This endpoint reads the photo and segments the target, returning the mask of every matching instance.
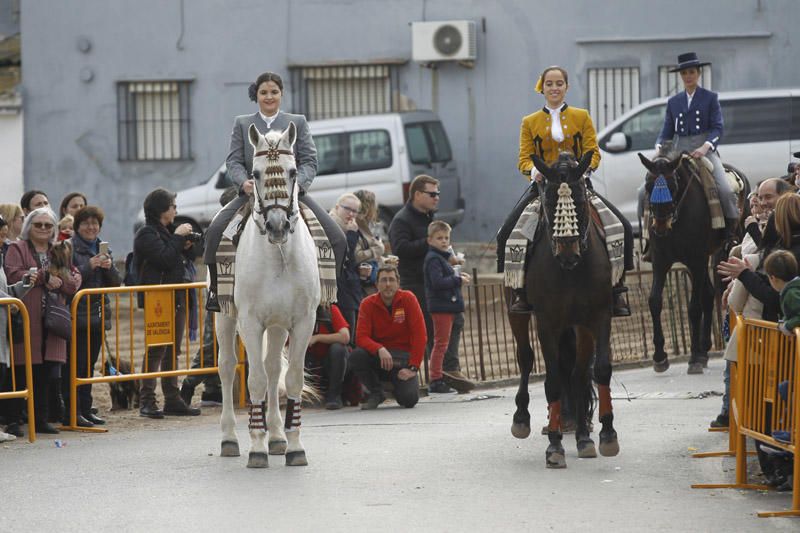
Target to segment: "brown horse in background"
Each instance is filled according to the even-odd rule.
[[[617,455],[619,448],[613,418],[609,385],[612,371],[610,360],[610,334],[612,310],[611,283],[611,266],[601,234],[603,228],[593,220],[584,177],[593,153],[588,151],[577,163],[571,153],[562,153],[552,168],[536,156],[531,156],[535,166],[544,176],[542,197],[543,213],[528,263],[525,282],[528,301],[533,302],[538,334],[546,366],[545,390],[549,413],[548,436],[550,443],[546,452],[547,468],[564,468],[566,464],[561,431],[561,384],[558,370],[560,358],[569,356],[563,352],[573,334],[575,341],[575,362],[571,377],[576,425],[576,438],[579,458],[596,457],[595,445],[589,435],[586,414],[590,400],[586,392],[590,385],[589,367],[595,354],[594,373],[599,390],[600,454],[607,456]],[[517,354],[521,374],[520,385],[515,399],[517,408],[513,418],[512,433],[519,438],[527,437],[530,432],[528,381],[533,362],[533,353],[528,339],[527,318],[516,320],[510,317],[512,330],[519,347]]]

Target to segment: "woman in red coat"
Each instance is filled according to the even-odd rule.
[[[43,326],[44,320],[42,303],[47,291],[55,293],[61,303],[65,303],[65,297],[75,293],[81,282],[81,278],[77,271],[59,272],[51,270],[52,251],[57,231],[55,213],[48,207],[42,207],[32,211],[26,216],[19,240],[11,243],[5,255],[5,271],[9,285],[24,279],[31,269],[36,268],[36,275],[32,277],[33,286],[22,299],[28,311],[30,319],[31,360],[33,365],[33,380],[35,407],[36,431],[40,433],[58,433],[58,429],[48,423],[49,382],[60,379],[62,366],[66,362],[67,342],[63,339],[47,333]],[[21,433],[18,425],[21,420],[23,400],[12,400],[15,404],[10,415],[17,421],[9,426],[7,432]],[[16,357],[17,383],[24,382],[24,357]],[[14,354],[24,354],[23,339],[14,339]]]

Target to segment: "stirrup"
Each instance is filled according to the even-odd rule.
[[[205,305],[205,309],[210,312],[221,312],[221,307],[217,296],[217,292],[216,287],[209,287],[208,293],[208,297]]]
[[[526,295],[524,289],[515,289],[513,292],[515,298],[510,307],[509,312],[517,314],[529,314],[533,312],[533,308],[527,300]]]
[[[612,313],[613,317],[627,317],[631,316],[631,311],[627,299],[622,295],[629,290],[624,286],[612,288],[614,302],[613,303],[613,308]]]

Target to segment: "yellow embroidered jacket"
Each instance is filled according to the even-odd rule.
[[[551,131],[551,121],[550,112],[545,107],[523,118],[520,131],[518,169],[530,179],[533,164],[529,156],[535,153],[549,164],[553,164],[557,159],[560,151],[571,151],[578,160],[587,150],[593,150],[594,154],[590,165],[593,170],[597,169],[601,158],[597,144],[595,128],[587,110],[571,107],[564,103],[561,108],[560,119],[564,134],[564,140],[560,143],[553,139]]]

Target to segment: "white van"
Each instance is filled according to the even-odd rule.
[[[729,164],[744,172],[752,186],[765,178],[783,175],[794,152],[800,150],[800,88],[787,89],[761,90],[719,93],[724,123],[724,132],[719,147],[719,153],[723,163]],[[655,142],[661,130],[664,120],[667,98],[660,98],[643,103],[617,119],[597,134],[602,160],[593,182],[594,187],[611,201],[633,225],[634,231],[638,233],[637,206],[637,190],[643,182],[646,172],[637,155],[641,151],[648,159],[655,156]]]
[[[456,226],[464,217],[464,201],[461,195],[460,180],[444,128],[436,114],[430,111],[409,112],[349,117],[309,122],[317,150],[318,170],[309,192],[318,204],[327,210],[331,209],[341,194],[365,188],[375,193],[380,210],[381,232],[385,234],[392,217],[406,202],[410,183],[417,174],[428,174],[440,180],[441,199],[436,217]],[[223,165],[199,186],[178,191],[176,201],[178,213],[176,223],[189,222],[198,230],[207,226],[220,207],[219,198],[223,191],[232,184]],[[143,223],[143,211],[139,217]]]

